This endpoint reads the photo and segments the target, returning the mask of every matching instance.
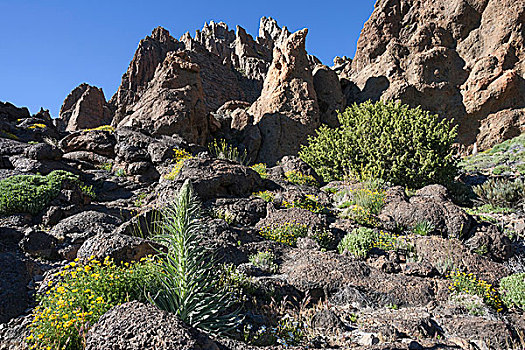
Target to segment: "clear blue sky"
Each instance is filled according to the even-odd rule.
[[[364,23],[372,12],[375,0],[300,1],[211,1],[205,0],[193,1],[153,0],[149,1],[49,0],[0,0],[0,101],[8,101],[18,106],[26,106],[35,114],[41,106],[49,109],[55,118],[63,101],[72,89],[83,82],[102,87],[108,100],[115,92],[140,40],[151,32],[154,27],[160,25],[168,29],[177,40],[186,30],[192,34],[210,20],[226,22],[233,30],[238,23],[255,37],[258,32],[259,19],[263,16],[270,16],[293,31],[307,27],[309,31],[307,42],[307,51],[317,56],[326,64],[331,65],[334,56],[345,56],[353,57],[357,40]]]

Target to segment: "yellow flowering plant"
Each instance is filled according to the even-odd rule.
[[[478,296],[483,299],[486,304],[491,306],[498,312],[502,312],[504,305],[498,292],[491,284],[486,281],[477,278],[474,274],[457,271],[452,271],[447,277],[451,280],[451,284],[449,288],[452,292],[459,293],[466,293]]]
[[[264,238],[285,244],[292,246],[296,245],[297,238],[302,237],[306,237],[308,232],[308,226],[304,224],[300,224],[293,222],[288,222],[282,225],[272,225],[264,227],[260,230],[259,234]]]
[[[193,158],[193,157],[189,152],[176,148],[173,149],[174,153],[174,160],[175,164],[174,165],[169,173],[163,176],[165,179],[170,180],[174,180],[179,173],[182,168],[184,164],[185,160]]]
[[[27,341],[31,349],[63,349],[72,350],[83,349],[83,343],[85,335],[91,326],[96,323],[101,316],[111,308],[115,306],[131,300],[145,300],[148,293],[154,291],[157,285],[154,271],[158,267],[152,258],[143,258],[141,261],[116,265],[109,257],[102,261],[91,258],[84,264],[80,264],[78,260],[70,263],[60,272],[56,274],[60,281],[54,284],[50,282],[45,293],[36,297],[39,302],[33,313],[33,320],[29,326],[30,334]]]
[[[284,207],[289,208],[299,208],[304,209],[310,211],[314,213],[325,213],[329,211],[319,202],[319,197],[312,195],[307,195],[301,199],[297,199],[292,202],[283,201],[282,203]]]
[[[290,170],[292,171],[288,171],[284,174],[287,180],[288,181],[295,184],[300,185],[304,185],[317,186],[319,185],[315,178],[313,176],[304,174],[302,172],[294,170]]]

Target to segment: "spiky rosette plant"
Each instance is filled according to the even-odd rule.
[[[161,211],[161,219],[157,226],[158,233],[156,237],[167,249],[161,253],[161,259],[159,271],[159,277],[162,287],[156,295],[150,297],[150,301],[161,309],[177,314],[184,323],[214,333],[223,333],[235,327],[237,319],[236,313],[230,311],[234,303],[230,294],[221,287],[214,267],[217,262],[213,255],[202,243],[202,234],[206,229],[202,219],[201,207],[194,194],[191,183],[187,179],[174,202]]]

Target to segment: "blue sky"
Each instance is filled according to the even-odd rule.
[[[268,0],[255,2],[245,1],[183,1],[153,0],[149,1],[49,0],[0,0],[0,101],[8,101],[18,106],[26,106],[35,114],[41,107],[48,108],[56,118],[63,100],[72,89],[83,82],[102,87],[108,100],[115,92],[140,40],[151,32],[154,27],[160,25],[168,29],[177,40],[186,30],[192,34],[210,20],[226,22],[233,30],[238,23],[255,37],[258,32],[259,19],[263,16],[270,16],[293,31],[307,27],[309,31],[307,42],[307,51],[317,56],[326,64],[331,65],[334,56],[354,56],[357,40],[364,23],[373,11],[374,0],[317,2]]]

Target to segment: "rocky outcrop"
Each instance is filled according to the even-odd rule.
[[[84,129],[95,128],[102,125],[107,125],[111,123],[112,117],[111,111],[107,103],[102,89],[83,83],[77,87],[66,97],[60,110],[59,117],[57,124],[60,130],[73,131]]]
[[[130,109],[140,98],[147,88],[148,84],[154,75],[158,65],[162,63],[168,52],[176,50],[184,46],[171,36],[167,30],[161,27],[158,27],[153,30],[151,35],[140,41],[134,56],[126,72],[122,77],[121,85],[109,102],[115,110],[115,114],[112,125],[116,125],[128,114]]]
[[[273,61],[265,80],[263,90],[258,100],[250,108],[248,112],[254,116],[254,122],[259,126],[262,136],[262,142],[258,157],[259,161],[269,164],[274,164],[285,155],[291,155],[297,153],[301,144],[305,142],[308,135],[312,134],[320,124],[319,111],[312,73],[310,69],[305,47],[307,28],[293,34],[282,43],[274,48]]]
[[[345,100],[337,74],[330,68],[324,65],[317,65],[313,70],[313,76],[314,86],[318,102],[321,122],[331,127],[335,127],[339,126],[339,121],[337,117],[337,111],[343,111],[345,104]]]
[[[169,52],[163,62],[158,67],[147,89],[133,107],[132,113],[124,118],[118,125],[119,127],[126,126],[132,126],[146,131],[153,135],[169,135],[178,134],[189,142],[203,144],[208,136],[208,129],[207,110],[205,106],[201,80],[199,74],[199,66],[191,61],[185,52]]]
[[[434,1],[382,0],[377,2],[374,12],[363,28],[357,47],[357,52],[351,64],[347,64],[341,76],[350,81],[345,92],[350,102],[383,99],[398,99],[413,106],[419,105],[443,117],[452,118],[459,124],[459,142],[468,145],[477,141],[479,149],[486,149],[505,137],[510,137],[518,131],[522,131],[525,120],[525,52],[523,31],[525,11],[524,1],[497,0],[475,1],[458,0],[448,1]],[[502,126],[490,129],[487,124]]]
[[[172,349],[191,350],[195,349],[218,350],[219,348],[204,334],[183,324],[177,316],[160,310],[153,306],[134,301],[114,307],[101,317],[97,323],[90,329],[86,339],[86,350],[96,350],[105,348],[112,349],[126,349],[130,350],[153,349]]]

